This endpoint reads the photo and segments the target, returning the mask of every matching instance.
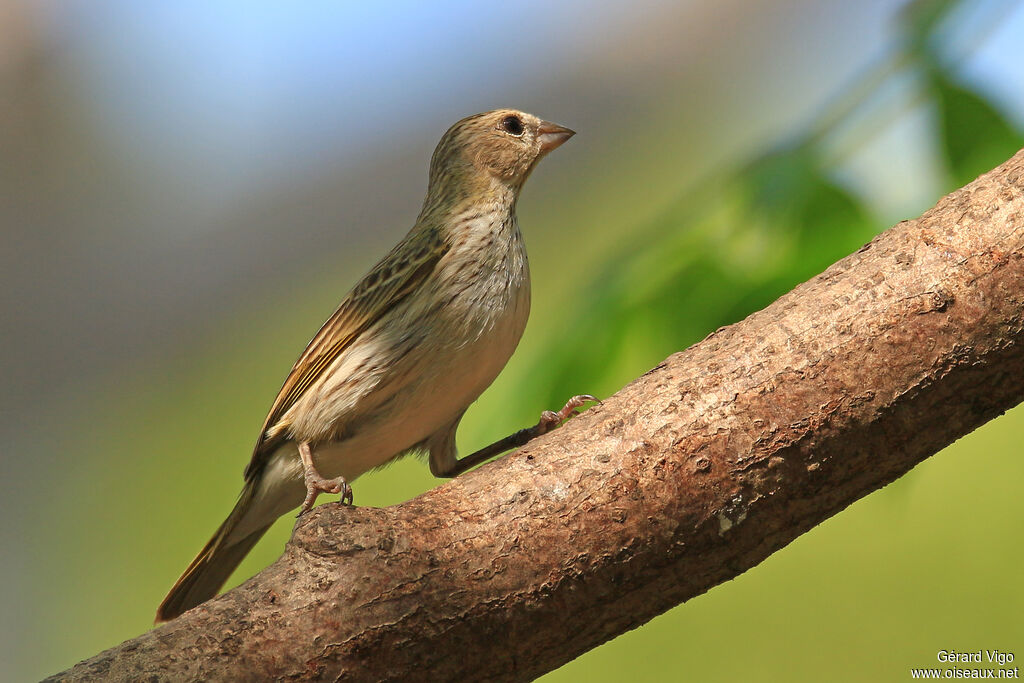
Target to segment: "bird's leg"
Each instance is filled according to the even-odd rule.
[[[341,494],[341,503],[351,505],[353,501],[353,495],[352,488],[342,476],[332,479],[326,479],[318,472],[313,462],[311,448],[309,442],[299,442],[298,448],[303,466],[304,477],[307,494],[300,510],[299,517],[312,509],[318,494],[323,493]]]
[[[454,477],[498,454],[524,445],[533,439],[552,430],[564,421],[579,413],[578,409],[588,402],[594,402],[601,404],[600,400],[593,396],[584,394],[571,397],[560,411],[544,411],[536,425],[522,429],[471,454],[457,460],[449,470],[437,476]]]

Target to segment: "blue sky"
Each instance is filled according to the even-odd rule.
[[[261,175],[309,170],[343,152],[355,152],[387,136],[396,126],[407,127],[421,120],[432,130],[451,117],[452,103],[467,100],[506,104],[504,94],[522,84],[562,70],[557,61],[574,49],[575,43],[604,23],[623,19],[613,5],[595,11],[582,2],[547,3],[536,0],[515,3],[419,2],[367,3],[335,2],[286,3],[188,0],[172,3],[142,3],[126,0],[68,2],[50,17],[70,79],[93,109],[95,127],[129,158],[138,155],[226,182],[231,178],[260,182]]]

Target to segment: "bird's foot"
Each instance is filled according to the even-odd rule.
[[[324,478],[314,470],[305,470],[305,484],[307,493],[298,516],[301,516],[311,510],[315,503],[316,499],[320,493],[341,494],[340,503],[350,506],[353,502],[353,492],[351,487],[343,477],[331,479]]]
[[[341,494],[341,503],[351,505],[353,501],[353,493],[351,487],[342,476],[332,479],[327,479],[320,475],[313,462],[311,446],[309,442],[299,442],[298,449],[303,467],[305,485],[307,493],[299,513],[300,517],[311,509],[320,493]]]
[[[574,396],[568,400],[562,409],[558,411],[544,411],[541,415],[540,419],[534,429],[536,436],[544,434],[558,426],[563,422],[572,417],[579,414],[579,408],[589,402],[594,402],[600,405],[603,402],[592,395],[585,394]]]

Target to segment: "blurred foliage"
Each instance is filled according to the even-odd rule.
[[[733,175],[714,179],[687,193],[650,224],[634,232],[630,251],[617,253],[594,280],[571,328],[586,343],[570,347],[554,345],[544,360],[545,367],[555,369],[545,403],[554,406],[576,387],[593,387],[608,393],[661,358],[692,343],[721,326],[740,319],[772,302],[799,281],[809,278],[869,240],[879,229],[858,199],[830,179],[812,147],[802,144],[784,147],[754,161]]]
[[[1024,134],[1014,128],[1010,122],[989,102],[981,95],[955,82],[948,72],[929,63],[928,77],[939,119],[938,134],[954,187],[966,184],[982,173],[1003,162],[1017,150],[1024,146]]]
[[[806,134],[738,168],[709,179],[685,193],[654,220],[633,231],[629,247],[614,255],[590,286],[569,324],[583,343],[571,347],[554,343],[542,362],[545,370],[530,374],[531,379],[545,373],[551,378],[543,399],[551,406],[584,388],[609,393],[674,351],[682,349],[714,330],[744,318],[865,243],[884,228],[869,202],[837,184],[828,161],[829,132],[852,117],[902,71],[891,68],[894,63],[921,75],[922,96],[938,113],[932,133],[949,172],[946,192],[964,184],[1006,160],[1024,145],[1024,135],[982,94],[958,82],[954,61],[940,52],[932,38],[961,3],[945,0],[911,2],[901,16],[903,42],[890,60],[860,79],[872,85],[862,97],[838,113],[822,112],[822,121],[808,126]]]

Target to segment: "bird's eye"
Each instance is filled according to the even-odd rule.
[[[518,116],[510,115],[501,120],[500,127],[502,130],[512,135],[517,137],[522,135],[524,131],[523,121]]]

